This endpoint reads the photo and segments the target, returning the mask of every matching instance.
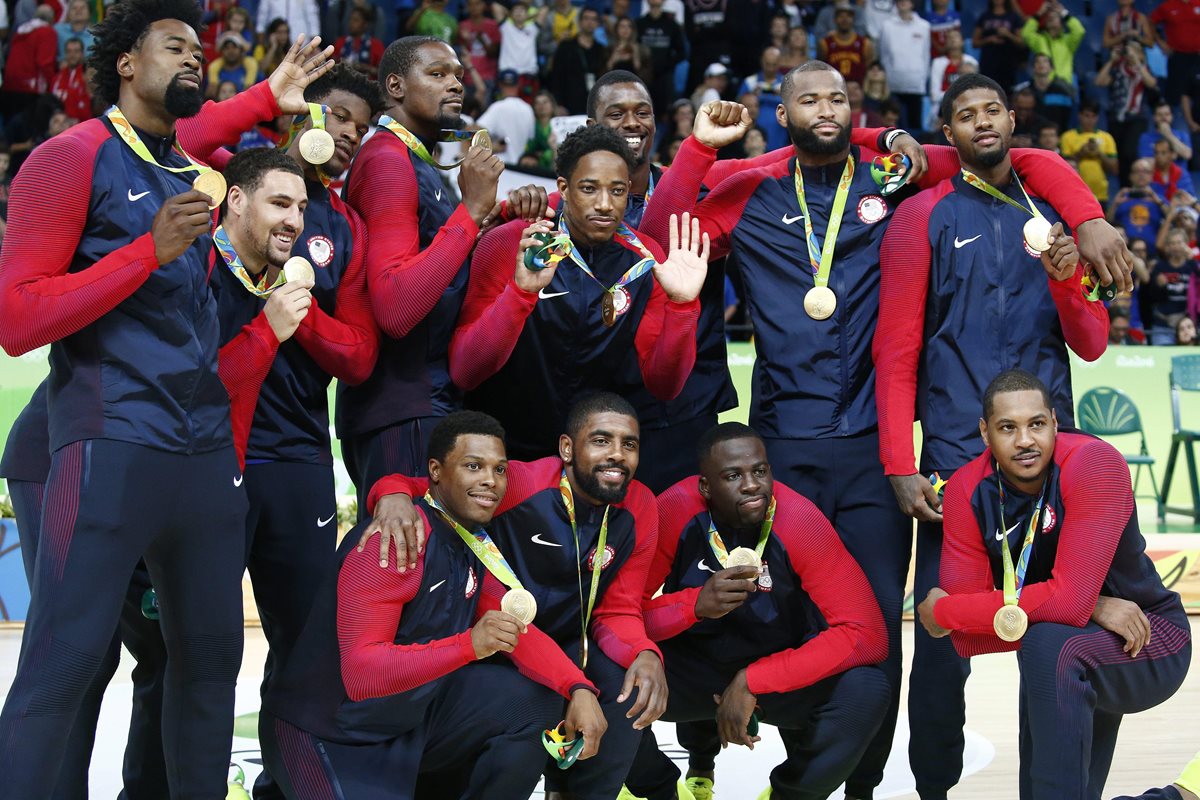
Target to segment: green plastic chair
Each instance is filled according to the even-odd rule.
[[[1185,355],[1171,357],[1170,384],[1173,429],[1171,447],[1166,467],[1159,505],[1159,522],[1165,522],[1165,513],[1175,513],[1191,515],[1195,524],[1200,525],[1200,486],[1197,479],[1197,470],[1194,444],[1200,437],[1200,431],[1184,428],[1181,420],[1180,403],[1181,392],[1200,392],[1200,355]],[[1186,446],[1185,452],[1192,502],[1191,508],[1168,506],[1167,499],[1180,446]]]
[[[1136,434],[1140,439],[1139,451],[1135,454],[1122,453],[1128,465],[1136,467],[1134,475],[1133,490],[1136,499],[1142,468],[1148,469],[1160,520],[1164,515],[1162,503],[1154,470],[1155,458],[1149,454],[1143,426],[1137,406],[1126,393],[1112,387],[1097,387],[1086,392],[1079,401],[1076,421],[1081,431],[1097,436],[1110,437]]]

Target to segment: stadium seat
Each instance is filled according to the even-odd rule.
[[[1135,454],[1122,453],[1128,465],[1136,466],[1133,487],[1134,495],[1136,500],[1141,471],[1144,466],[1149,473],[1159,518],[1163,517],[1162,503],[1154,470],[1155,459],[1149,453],[1139,411],[1130,397],[1120,390],[1109,387],[1098,387],[1085,393],[1079,401],[1076,421],[1081,431],[1105,438],[1137,434],[1140,440],[1139,452]]]
[[[1200,525],[1200,487],[1198,483],[1194,444],[1200,437],[1200,431],[1184,429],[1182,425],[1180,409],[1181,392],[1200,392],[1200,355],[1186,355],[1171,357],[1170,386],[1173,427],[1172,439],[1159,504],[1159,522],[1164,522],[1166,513],[1190,514],[1196,523]],[[1192,503],[1190,508],[1169,506],[1167,500],[1176,462],[1181,445],[1186,446],[1185,451]]]

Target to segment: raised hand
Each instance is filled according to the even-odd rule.
[[[685,212],[681,221],[675,213],[670,216],[669,251],[666,262],[657,264],[653,268],[655,278],[673,303],[688,303],[697,298],[703,286],[707,273],[710,245],[708,233],[701,235],[699,219]]]
[[[693,128],[693,136],[703,144],[714,149],[719,149],[740,140],[753,125],[753,121],[748,110],[740,104],[727,101],[713,101],[703,105],[696,116]]]
[[[304,98],[304,90],[314,81],[333,68],[335,63],[332,59],[333,45],[320,49],[321,38],[317,36],[305,43],[306,35],[300,34],[290,48],[279,65],[266,80],[282,112],[286,114],[308,114],[308,105]]]

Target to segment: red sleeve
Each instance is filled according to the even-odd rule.
[[[12,183],[4,247],[0,251],[0,346],[13,357],[73,334],[103,316],[139,289],[151,272],[158,268],[153,239],[149,231],[79,271],[68,273],[87,220],[97,150],[110,135],[100,120],[92,120],[45,142],[33,151]]]
[[[853,667],[881,663],[888,655],[888,640],[880,609],[864,573],[845,548],[831,524],[811,502],[781,484],[776,484],[775,491],[778,505],[774,530],[786,549],[793,569],[828,625],[826,629],[797,647],[769,655],[749,665],[745,671],[749,688],[754,694],[791,692]]]
[[[1095,196],[1076,171],[1059,155],[1050,151],[1038,149],[1017,148],[1010,151],[1013,166],[1031,194],[1047,200],[1063,218],[1072,230],[1088,220],[1105,218],[1104,210]],[[1079,281],[1075,281],[1077,290]]]
[[[518,220],[497,227],[484,235],[472,256],[468,288],[449,351],[449,365],[451,378],[456,385],[465,390],[472,390],[499,371],[511,356],[528,317],[532,314],[538,298],[537,293],[526,292],[517,287],[514,278],[516,254],[526,222]]]
[[[520,636],[516,647],[509,657],[524,676],[554,691],[569,700],[573,691],[578,688],[585,688],[599,695],[595,686],[587,679],[582,671],[549,636],[530,623],[526,633]],[[485,571],[480,600],[477,607],[476,621],[489,610],[500,610],[501,600],[506,588],[490,573]]]
[[[469,629],[451,636],[420,644],[395,644],[394,640],[405,604],[412,600],[419,588],[423,571],[423,554],[418,557],[417,566],[402,573],[380,568],[373,550],[368,548],[363,552],[351,551],[342,566],[338,578],[338,598],[337,619],[342,679],[349,699],[358,701],[402,693],[441,677],[476,660]]]
[[[282,113],[267,81],[261,81],[252,87],[220,103],[207,101],[197,115],[179,120],[176,126],[177,138],[181,146],[193,157],[206,163],[210,163],[210,157],[220,148],[236,145],[243,133],[250,130],[258,123],[272,120]]]
[[[1134,511],[1129,471],[1123,457],[1110,445],[1100,440],[1087,440],[1071,450],[1060,463],[1059,483],[1064,509],[1054,567],[1049,580],[1027,586],[1021,593],[1019,604],[1028,614],[1030,623],[1051,622],[1083,628],[1089,621],[1121,537]],[[971,632],[991,632],[992,617],[1003,604],[1003,592],[991,586],[987,588],[943,598],[936,605],[936,619],[943,627]],[[975,527],[976,541],[983,541]],[[966,513],[973,515],[966,500]],[[948,563],[943,555],[943,570]]]
[[[616,663],[627,669],[641,652],[650,651],[661,659],[661,653],[647,635],[642,613],[642,598],[650,566],[657,544],[658,514],[653,494],[642,484],[635,481],[630,485],[628,497],[620,506],[633,515],[635,527],[635,547],[628,560],[622,565],[597,606],[593,619],[592,634],[598,646]]]
[[[231,400],[231,419],[234,442],[240,465],[244,467],[245,454],[254,414],[262,383],[269,373],[278,351],[279,343],[264,312],[260,312],[252,321],[219,350],[218,373]]]
[[[953,189],[948,181],[902,203],[891,220],[882,242],[880,254],[880,311],[872,349],[876,370],[876,402],[879,421],[880,457],[887,475],[910,475],[916,472],[913,434],[919,358],[924,342],[924,321],[931,262],[931,246],[928,232],[929,216],[938,202]]]
[[[420,250],[418,185],[409,149],[386,129],[380,129],[358,152],[354,169],[356,177],[348,183],[348,200],[365,222],[367,233],[367,277],[373,312],[379,327],[390,336],[401,339],[431,312],[471,252],[479,228],[464,206],[460,203],[425,250]]]
[[[345,206],[331,193],[335,210],[346,216],[352,231],[353,239],[351,260],[338,286],[335,315],[331,317],[314,303],[296,331],[296,339],[322,370],[348,385],[359,385],[371,375],[377,359],[379,347],[379,335],[372,315],[365,268],[367,245],[364,226],[353,211]]]
[[[532,462],[508,461],[508,487],[495,513],[498,515],[520,504],[533,495],[552,486],[557,488],[562,468],[562,461],[556,457],[548,457]],[[412,497],[422,497],[428,489],[428,479],[410,477],[398,474],[382,477],[370,490],[367,503],[368,513],[374,513],[375,506],[381,497],[390,494],[406,494]]]
[[[702,586],[654,596],[664,583],[673,565],[680,537],[687,525],[706,508],[697,488],[698,477],[693,476],[680,481],[657,498],[659,521],[657,546],[653,560],[650,566],[643,596],[643,614],[648,637],[657,643],[678,635],[699,621],[695,613],[695,605]]]
[[[1052,298],[1057,309],[1066,344],[1086,362],[1096,361],[1105,352],[1108,342],[1109,316],[1103,303],[1087,301],[1080,286],[1085,273],[1082,261],[1072,276],[1060,281],[1046,276]]]
[[[711,187],[715,187],[725,180],[741,172],[762,167],[770,167],[781,161],[786,161],[794,155],[794,147],[790,144],[756,157],[747,159],[725,159],[716,161],[709,169],[703,183]]]
[[[654,281],[648,303],[639,324],[634,338],[644,385],[657,398],[666,402],[678,396],[692,371],[696,356],[696,332],[700,311],[699,297],[687,303],[677,303],[671,300],[651,274],[650,279]],[[655,241],[646,241],[646,246],[660,263],[666,259]]]

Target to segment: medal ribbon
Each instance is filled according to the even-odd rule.
[[[728,551],[718,531],[714,520],[710,511],[710,523],[708,535],[710,547],[722,568],[727,568]],[[766,516],[761,526],[759,538],[755,550],[756,554],[761,558],[773,527],[776,509],[776,499],[772,497]]]
[[[611,294],[641,277],[651,270],[656,262],[653,257],[631,228],[621,221],[615,235],[627,249],[638,252],[643,255],[642,259],[629,268],[622,277],[607,290]],[[569,247],[565,247],[565,254],[587,274],[603,286],[592,270],[578,253],[572,242]],[[559,219],[560,230],[570,239],[564,212]],[[563,256],[552,255],[547,260],[549,264],[557,263]]]
[[[795,166],[794,182],[797,199],[804,218],[805,233],[810,263],[813,271],[815,287],[827,287],[837,238],[855,169],[855,159],[849,156],[838,183],[823,243],[819,243],[813,230],[812,219],[807,206],[801,166],[798,162]]]
[[[170,167],[159,164],[117,106],[113,105],[105,113],[120,138],[129,146],[131,150],[146,162],[163,170],[174,173],[180,173],[194,171],[200,174],[211,172],[212,168],[198,163],[176,142],[172,145],[172,149],[179,153],[191,163],[187,167]]]
[[[1033,217],[1044,217],[1040,211],[1032,201],[1014,169],[1012,172],[1013,178],[1025,196],[1028,207],[1022,205],[974,174],[964,168],[960,172],[967,183],[994,198],[1002,201],[1029,214]]]
[[[313,129],[322,130],[326,129],[325,115],[328,109],[324,105],[308,102],[309,114],[305,115],[301,114],[294,117],[288,132],[280,144],[278,149],[282,151],[288,150],[294,140],[298,137],[306,122],[310,117],[313,121]],[[313,165],[321,182],[327,189],[333,179],[323,171],[320,166]]]
[[[582,557],[572,491],[564,469],[561,474],[559,489],[568,514],[575,542],[577,572],[581,612],[581,668],[586,666],[588,654],[588,640],[587,631],[597,596],[607,538],[609,506],[605,508],[594,553],[590,588],[585,611],[582,576]]]
[[[241,262],[240,258],[234,249],[222,224],[217,228],[213,235],[213,243],[232,273],[236,276],[246,289],[257,297],[264,298],[269,296],[273,291],[286,282],[286,278],[281,269],[275,280],[270,286],[265,286],[266,280],[266,272],[265,268],[258,279],[251,275]]]
[[[522,584],[498,548],[483,528],[473,533],[453,519],[439,501],[437,501],[428,490],[423,497],[427,504],[438,512],[445,522],[451,526],[471,551],[477,556],[484,566],[497,580],[510,589],[522,589]]]
[[[400,123],[389,116],[384,115],[379,118],[378,124],[389,130],[408,146],[411,151],[428,164],[439,170],[447,171],[460,167],[464,160],[449,165],[444,165],[436,161],[418,137],[413,134]],[[445,130],[443,134],[443,141],[460,141],[472,138],[475,132],[465,131]]]
[[[1023,588],[1033,542],[1038,529],[1049,483],[1048,476],[1033,511],[1015,568],[1012,560],[1007,535],[1007,529],[1004,511],[1006,495],[998,464],[996,470],[1000,501],[1000,524],[1005,533],[1001,548],[1003,571],[1003,583],[1004,605],[1009,606],[1016,606]]]

